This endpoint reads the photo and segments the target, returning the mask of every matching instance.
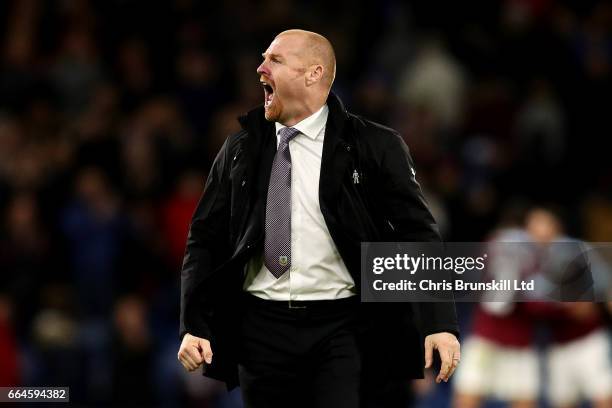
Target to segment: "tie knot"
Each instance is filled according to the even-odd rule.
[[[294,128],[290,127],[286,127],[281,129],[279,133],[280,135],[280,144],[284,143],[288,144],[290,140],[300,133],[300,131]]]

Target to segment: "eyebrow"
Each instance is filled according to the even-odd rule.
[[[264,52],[264,53],[261,54],[263,58],[266,58],[266,55],[270,56],[272,58],[274,57],[278,59],[283,59],[283,57],[281,55],[273,53],[268,54]]]

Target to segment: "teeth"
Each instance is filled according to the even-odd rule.
[[[266,90],[265,92],[265,96],[264,105],[266,108],[270,105],[273,98],[273,95]]]
[[[274,91],[272,87],[268,82],[261,80],[260,79],[260,83],[264,89],[265,96],[264,103],[264,107],[268,108],[271,104],[273,97],[273,95]]]

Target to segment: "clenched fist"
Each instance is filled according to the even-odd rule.
[[[205,339],[197,337],[188,333],[184,335],[178,354],[178,359],[185,368],[189,371],[193,371],[200,367],[204,361],[208,364],[211,364],[213,355],[209,341]]]

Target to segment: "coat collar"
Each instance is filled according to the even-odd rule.
[[[331,139],[329,145],[335,146],[340,140],[335,139],[344,140],[344,127],[345,123],[348,118],[348,113],[339,97],[334,92],[330,92],[327,100],[327,104],[329,108],[329,113],[326,126],[325,141]],[[239,117],[238,120],[242,128],[247,131],[249,135],[253,135],[260,137],[269,134],[270,131],[274,132],[274,123],[266,120],[264,114],[264,107],[261,105],[254,109]]]
[[[319,188],[320,200],[322,207],[329,203],[333,203],[341,187],[342,181],[346,172],[352,156],[355,152],[353,148],[353,134],[350,130],[349,122],[349,115],[340,99],[335,93],[331,92],[327,100],[329,111],[326,125],[321,164],[321,174]],[[245,151],[244,155],[249,163],[246,165],[252,170],[261,156],[261,146],[264,137],[275,137],[275,123],[265,120],[263,104],[242,116],[238,119],[246,134],[242,142],[242,147]]]

